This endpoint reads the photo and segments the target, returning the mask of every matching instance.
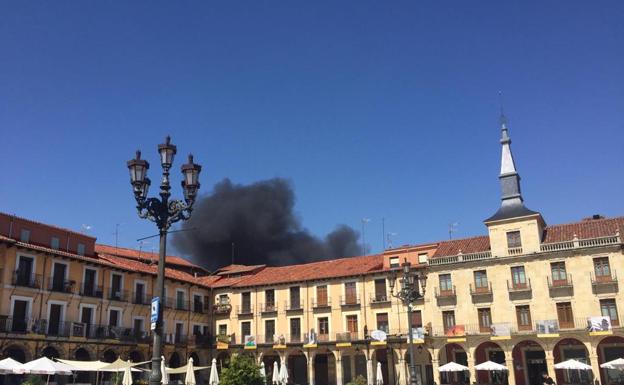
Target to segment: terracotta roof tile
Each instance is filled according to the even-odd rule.
[[[243,273],[250,272],[261,269],[267,266],[265,265],[248,265],[232,264],[219,269],[214,274],[221,275],[239,274]]]
[[[561,242],[573,240],[575,235],[580,239],[595,238],[615,235],[619,228],[621,235],[624,231],[624,217],[615,217],[617,218],[595,219],[585,220],[580,222],[550,226],[546,228],[545,235],[543,243],[548,243]]]
[[[137,250],[100,244],[96,244],[95,249],[96,253],[101,253],[139,260],[158,261],[159,257],[157,253],[148,252],[143,250]],[[165,261],[169,264],[204,269],[190,262],[183,258],[177,256],[167,255]]]
[[[310,280],[354,276],[383,269],[383,255],[372,255],[368,256],[352,257],[294,265],[277,267],[268,267],[234,285],[240,287],[305,281]]]
[[[445,241],[440,242],[436,251],[433,256],[433,258],[455,255],[459,254],[460,250],[464,254],[486,251],[490,249],[489,238],[488,236],[479,236],[475,237]]]
[[[33,224],[51,228],[58,230],[75,234],[83,237],[92,239],[95,241],[96,238],[90,235],[85,234],[78,231],[65,228],[58,226],[45,223],[22,217],[12,214],[5,213],[0,211],[0,214],[8,217],[12,217],[22,221],[28,222]]]

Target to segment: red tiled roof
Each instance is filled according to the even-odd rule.
[[[575,235],[580,239],[584,239],[611,236],[615,235],[617,230],[623,235],[624,229],[624,217],[614,217],[616,218],[596,219],[585,220],[580,222],[550,226],[545,229],[545,235],[543,243],[551,243],[568,241],[573,240]]]
[[[95,240],[96,238],[90,235],[85,234],[75,230],[70,229],[44,223],[30,219],[18,216],[13,214],[9,214],[4,212],[0,212],[0,214],[8,217],[12,217],[19,220],[31,223],[37,225],[51,228],[62,231],[71,233]]]
[[[264,268],[267,265],[250,265],[232,264],[221,268],[216,271],[215,274],[220,275],[240,274],[243,273],[250,272]]]
[[[134,259],[137,260],[145,260],[154,262],[158,262],[159,256],[157,253],[148,252],[143,250],[137,250],[100,244],[96,244],[95,249],[96,253],[102,253],[110,255],[116,255],[121,257]],[[176,265],[204,269],[190,262],[183,258],[176,256],[168,255],[166,258],[166,263]]]
[[[234,285],[240,287],[284,283],[320,279],[354,276],[383,269],[383,255],[372,255],[370,256],[352,257],[294,265],[277,267],[268,267]]]
[[[490,250],[489,236],[479,236],[475,237],[445,241],[440,242],[432,258],[455,255],[461,253],[465,254]]]

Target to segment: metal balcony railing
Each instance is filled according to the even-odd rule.
[[[174,309],[177,310],[184,311],[188,311],[190,308],[190,301],[176,298],[174,305]]]
[[[375,294],[370,296],[370,304],[380,304],[384,303],[386,304],[390,302],[390,297],[385,293],[377,293]]]
[[[357,306],[361,304],[359,295],[348,295],[346,296],[340,296],[340,302],[341,306]]]
[[[565,274],[567,275],[563,278],[554,279],[550,276],[547,276],[547,279],[548,285],[550,289],[557,288],[569,288],[573,287],[573,283],[571,274]]]
[[[75,285],[75,281],[71,280],[60,279],[53,277],[48,277],[48,283],[47,287],[49,291],[68,293],[72,293],[74,285]]]
[[[278,307],[276,303],[262,303],[261,305],[260,303],[261,313],[267,314],[265,313],[274,313],[278,311]]]
[[[490,281],[488,281],[486,286],[478,286],[474,285],[471,283],[469,284],[470,294],[473,296],[491,295],[492,293],[492,286]]]
[[[232,309],[232,307],[230,303],[215,303],[217,304],[213,304],[212,308],[213,314],[220,315],[225,315],[230,313]]]
[[[237,314],[240,315],[249,315],[253,314],[253,306],[249,304],[250,305],[238,305],[237,308]]]
[[[134,292],[132,296],[132,302],[133,304],[144,305],[150,305],[151,303],[151,298],[147,295],[143,293],[139,292]]]
[[[292,301],[285,301],[285,303],[284,303],[286,311],[296,311],[301,310],[303,309],[303,305],[302,301],[298,300],[294,300]]]
[[[352,332],[346,331],[348,332],[339,332],[335,333],[335,340],[337,343],[344,342],[348,342],[355,341],[363,339],[363,335],[358,331],[354,331]]]
[[[111,288],[109,288],[108,295],[108,299],[111,300],[116,301],[127,302],[128,300],[128,291],[124,290],[115,290]]]
[[[618,282],[616,271],[615,270],[610,272],[610,274],[606,275],[595,275],[593,271],[590,274],[591,280],[591,284],[595,286],[600,285],[610,285],[617,284]]]
[[[434,293],[435,297],[439,299],[446,298],[455,298],[456,296],[456,289],[454,285],[453,284],[452,288],[443,290],[437,287],[434,288]]]
[[[530,277],[527,281],[523,282],[511,282],[507,279],[507,284],[508,292],[521,292],[530,291],[532,290],[531,286],[531,282]]]
[[[315,309],[327,308],[331,308],[331,298],[328,297],[320,300],[316,299],[318,298],[312,299],[312,307]]]
[[[14,271],[12,282],[12,285],[17,286],[32,288],[39,289],[41,288],[42,276],[37,274],[30,274],[25,272],[18,269]]]
[[[7,316],[0,316],[0,332],[5,333],[25,333],[29,331],[29,319],[21,319],[11,318]]]
[[[97,298],[102,298],[103,296],[103,291],[102,286],[98,286],[91,282],[84,282],[81,284],[80,295],[83,296]]]
[[[202,301],[194,300],[193,303],[192,309],[194,313],[204,313],[205,307]]]

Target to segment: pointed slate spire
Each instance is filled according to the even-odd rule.
[[[500,142],[502,147],[501,154],[501,165],[499,178],[501,186],[501,207],[493,216],[485,220],[486,222],[525,216],[539,213],[528,209],[524,205],[520,185],[520,177],[517,172],[511,149],[511,140],[507,124],[507,120],[501,109],[501,116],[500,120],[501,126],[501,138]]]

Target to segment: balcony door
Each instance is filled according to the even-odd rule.
[[[83,308],[82,306],[81,317],[81,321],[85,326],[85,336],[88,337],[91,335],[91,332],[93,320],[93,316],[94,310],[93,308],[84,306]]]
[[[13,303],[12,326],[10,331],[17,332],[26,332],[27,328],[27,324],[29,307],[29,302],[24,300],[19,300],[15,299]]]
[[[122,276],[118,274],[112,274],[111,283],[111,299],[120,300],[121,300],[122,292],[121,294],[122,288]]]
[[[95,296],[96,278],[97,271],[93,269],[90,269],[86,268],[84,274],[83,291],[84,295],[89,296]]]
[[[57,291],[65,291],[65,281],[67,270],[67,265],[60,263],[54,263],[53,269],[52,284],[52,290]]]
[[[147,302],[145,299],[145,284],[141,282],[136,282],[135,285],[135,303],[138,304],[146,304]]]
[[[20,256],[19,259],[17,271],[17,284],[23,286],[30,286],[33,278],[34,266],[34,260],[32,257]]]
[[[345,285],[345,303],[348,304],[356,304],[357,302],[357,295],[356,282],[346,282]]]
[[[59,304],[54,304],[50,304],[48,319],[48,335],[58,336],[60,334],[63,309],[63,305]]]

